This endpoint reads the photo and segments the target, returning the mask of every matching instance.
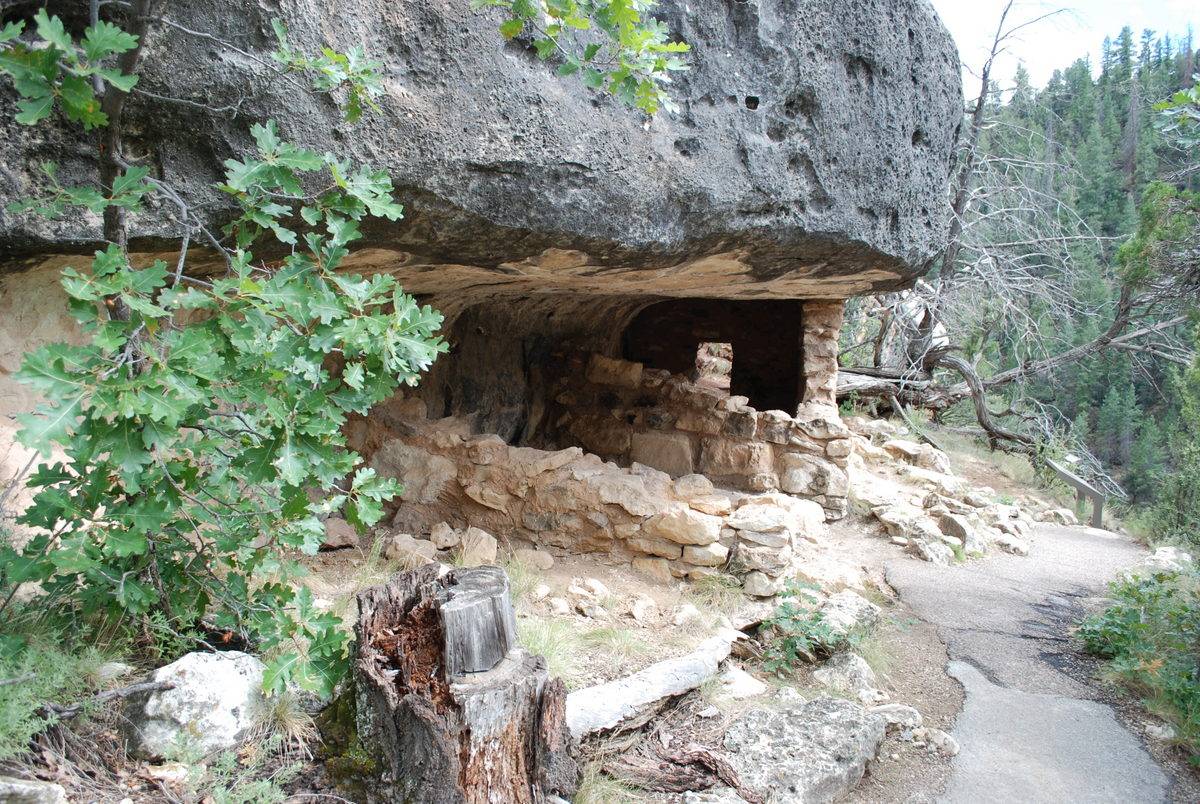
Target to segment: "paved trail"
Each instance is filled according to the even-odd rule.
[[[960,804],[1063,802],[1165,802],[1169,780],[1134,736],[1123,727],[1090,684],[1058,669],[1071,663],[1072,651],[1065,639],[1078,616],[1103,594],[1109,580],[1140,557],[1141,550],[1119,535],[1093,529],[1041,525],[1028,558],[1001,554],[948,569],[906,559],[887,566],[887,579],[919,617],[936,625],[950,655],[949,672],[965,686],[966,700],[953,732],[961,747],[942,801]]]

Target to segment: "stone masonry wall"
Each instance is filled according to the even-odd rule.
[[[821,405],[836,408],[836,394],[840,330],[843,318],[844,302],[840,300],[813,300],[804,302],[802,322],[804,389],[803,403],[810,405]]]
[[[814,402],[801,405],[798,417],[779,410],[757,412],[742,398],[661,370],[646,369],[642,364],[594,354],[560,354],[560,374],[552,390],[542,443],[560,446],[574,445],[625,466],[636,463],[656,468],[676,478],[695,473],[703,474],[719,487],[750,492],[780,491],[819,503],[828,519],[838,519],[846,513],[847,478],[845,468],[850,452],[849,433],[841,423],[835,407]]]
[[[785,578],[800,572],[820,546],[825,530],[825,511],[816,503],[779,493],[751,494],[721,490],[701,475],[692,474],[673,479],[663,471],[636,463],[625,469],[577,447],[551,451],[510,445],[497,436],[472,434],[468,418],[425,419],[424,403],[418,399],[396,400],[383,412],[352,422],[347,431],[351,445],[369,456],[370,465],[382,475],[397,478],[405,487],[391,523],[393,531],[428,540],[442,521],[454,528],[481,527],[514,549],[529,545],[560,555],[591,553],[630,564],[637,570],[662,581],[727,573],[739,579],[746,594],[765,597],[778,593]]]

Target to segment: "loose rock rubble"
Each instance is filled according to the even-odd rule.
[[[952,476],[949,458],[935,447],[896,437],[904,430],[888,422],[852,417],[846,420],[855,452],[850,467],[852,477],[849,504],[858,513],[875,517],[891,542],[923,560],[946,566],[960,559],[985,556],[992,547],[1016,555],[1029,555],[1033,520],[1020,506],[998,503],[989,489],[967,488],[961,480]],[[904,479],[926,489],[919,498],[907,499],[898,486],[890,492],[871,483],[871,468],[897,468]],[[1052,509],[1039,515],[1063,523],[1074,522],[1062,509]]]
[[[1037,515],[1037,521],[1046,522],[1068,526],[1073,526],[1079,524],[1077,515],[1069,509],[1065,508],[1048,509],[1042,512]]]
[[[938,753],[945,757],[952,757],[958,754],[960,749],[957,740],[947,732],[937,729],[931,729],[923,727],[919,727],[912,730],[909,738],[917,747],[926,747],[932,752]]]

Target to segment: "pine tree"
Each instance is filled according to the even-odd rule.
[[[1155,488],[1158,483],[1162,464],[1160,431],[1153,417],[1146,417],[1142,423],[1137,438],[1132,447],[1126,481],[1126,489],[1135,501],[1147,501],[1153,498]]]
[[[1098,413],[1094,440],[1095,449],[1099,457],[1113,465],[1124,466],[1129,460],[1138,414],[1134,401],[1133,385],[1126,384],[1112,386],[1105,396]]]

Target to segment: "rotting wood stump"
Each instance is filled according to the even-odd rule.
[[[565,719],[566,689],[560,679],[550,679],[545,660],[518,646],[507,576],[499,567],[455,568],[440,577],[437,564],[400,574],[386,584],[365,590],[358,595],[357,650],[354,673],[359,739],[380,767],[382,779],[374,800],[428,804],[518,804],[544,802],[549,794],[569,798],[578,786],[579,770]]]

